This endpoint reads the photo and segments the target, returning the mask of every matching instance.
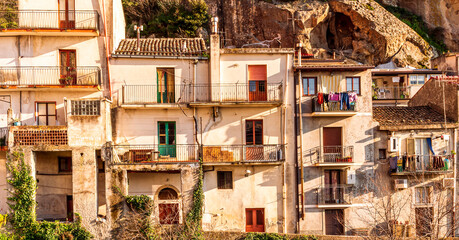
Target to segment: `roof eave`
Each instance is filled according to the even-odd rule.
[[[441,129],[445,129],[443,128],[451,129],[458,128],[459,126],[457,123],[447,123],[446,125],[443,123],[435,123],[431,124],[426,124],[406,125],[390,125],[386,124],[382,125],[379,126],[379,130],[386,131],[392,131],[411,130],[420,130]]]
[[[151,55],[142,55],[122,54],[112,54],[111,57],[114,58],[127,58],[146,59],[177,59],[196,60],[208,60],[208,57],[198,56],[171,56]]]

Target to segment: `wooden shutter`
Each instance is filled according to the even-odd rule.
[[[407,155],[414,155],[415,153],[415,142],[413,138],[407,138],[406,149]]]
[[[248,68],[248,80],[267,80],[267,69],[266,65],[249,65]]]

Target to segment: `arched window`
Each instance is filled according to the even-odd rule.
[[[159,220],[160,224],[179,224],[180,215],[179,206],[179,201],[178,194],[174,189],[170,188],[163,188],[158,194],[158,202],[159,216]]]

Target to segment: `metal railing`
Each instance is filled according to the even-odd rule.
[[[307,162],[310,162],[314,164],[323,163],[335,163],[339,164],[344,163],[354,163],[354,146],[324,146],[322,147],[317,147],[307,150],[304,156]]]
[[[389,159],[391,168],[391,173],[415,173],[438,172],[444,172],[453,170],[453,162],[454,157],[447,155],[434,156],[430,155],[404,155],[400,157],[394,157]]]
[[[114,145],[113,148],[114,164],[129,164],[162,163],[169,163],[192,162],[199,162],[199,145],[189,144],[163,145],[157,144],[152,144],[150,145]]]
[[[254,163],[262,163],[277,162],[285,160],[284,153],[284,145],[220,145],[214,145],[210,146],[206,144],[203,148],[203,163],[226,163],[231,162]]]
[[[101,84],[101,76],[99,67],[77,67],[73,68],[65,67],[55,67],[51,66],[47,67],[37,66],[13,66],[7,67],[0,67],[0,87],[3,86],[95,86]]]
[[[357,102],[348,103],[348,104],[344,102],[342,103],[339,101],[334,101],[324,102],[321,104],[318,103],[318,98],[314,97],[312,102],[313,106],[313,112],[356,112],[357,110]]]
[[[351,204],[352,196],[352,190],[353,190],[352,186],[346,185],[325,185],[327,186],[317,188],[318,204]]]
[[[397,86],[385,87],[381,87],[375,86],[377,87],[373,87],[373,99],[377,100],[380,99],[409,99],[410,97],[410,86],[401,87]]]
[[[125,85],[122,87],[123,95],[123,104],[150,104],[173,103],[189,103],[192,98],[193,90],[191,84],[179,84],[175,85],[169,85],[158,88],[158,85]],[[164,90],[161,89],[168,89]]]
[[[3,19],[2,25],[1,29],[8,29],[29,30],[33,29],[52,30],[99,30],[99,15],[97,11],[93,10],[58,11],[54,10],[2,10],[0,13],[0,19]]]
[[[254,83],[232,83],[210,84],[198,84],[194,86],[195,92],[195,96],[194,101],[197,102],[264,102],[282,102],[282,83],[253,82]]]

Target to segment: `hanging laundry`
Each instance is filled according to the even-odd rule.
[[[318,93],[318,98],[317,103],[319,104],[323,104],[324,102],[324,98],[323,93]]]
[[[329,102],[329,94],[323,94],[324,102],[327,103]]]
[[[344,110],[345,105],[346,106],[346,110],[349,110],[350,108],[349,100],[349,96],[348,93],[344,92],[342,93],[340,93],[340,106],[341,104],[340,110]]]
[[[349,102],[354,102],[354,104],[357,100],[357,93],[355,92],[351,92],[347,93],[349,94]]]
[[[329,101],[340,101],[340,97],[338,93],[330,92],[329,95]]]
[[[393,157],[391,158],[390,159],[390,172],[393,173],[397,172],[397,163],[398,157]]]

